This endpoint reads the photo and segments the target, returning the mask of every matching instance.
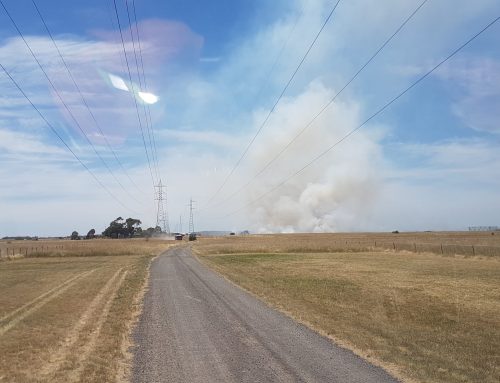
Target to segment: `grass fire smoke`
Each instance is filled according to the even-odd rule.
[[[347,230],[360,227],[375,199],[379,185],[377,171],[382,161],[382,154],[379,142],[383,135],[373,130],[359,131],[353,136],[341,143],[327,155],[294,177],[287,183],[258,201],[250,209],[253,213],[254,229],[261,232],[318,232]],[[355,102],[339,101],[324,112],[259,179],[259,181],[247,190],[249,200],[254,200],[302,167],[320,153],[343,137],[351,130],[360,124],[359,106]],[[327,103],[335,94],[334,90],[325,88],[320,82],[314,82],[301,94],[296,97],[283,100],[270,121],[268,128],[261,138],[253,153],[250,163],[256,168],[249,172],[255,174],[280,152],[287,143],[304,128],[321,107]],[[256,121],[261,121],[265,112],[256,114]]]

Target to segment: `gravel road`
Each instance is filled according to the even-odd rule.
[[[350,352],[335,345],[329,340],[271,308],[249,294],[236,287],[197,261],[191,254],[189,247],[175,247],[156,259],[151,266],[150,285],[144,301],[144,309],[134,334],[136,345],[134,349],[133,382],[184,382],[188,383],[207,382],[374,382],[398,382],[381,369],[373,366]]]

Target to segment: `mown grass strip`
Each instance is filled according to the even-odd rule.
[[[131,343],[129,336],[132,324],[139,311],[139,297],[144,287],[151,258],[165,250],[173,241],[152,243],[129,241],[132,246],[128,248],[125,242],[117,241],[116,249],[112,249],[113,241],[102,241],[94,250],[90,241],[85,246],[85,257],[79,245],[75,247],[76,258],[68,252],[61,256],[50,255],[46,257],[16,259],[0,263],[0,286],[2,290],[0,297],[4,325],[11,326],[14,321],[18,322],[2,335],[0,342],[0,382],[103,382],[126,381],[130,364],[128,348]],[[105,246],[109,249],[106,256],[96,256]],[[71,279],[82,274],[85,278]],[[91,269],[95,271],[85,276]],[[140,245],[144,245],[141,253]]]

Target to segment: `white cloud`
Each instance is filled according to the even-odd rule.
[[[471,185],[479,185],[478,190],[486,185],[493,187],[500,187],[500,154],[496,143],[478,138],[471,138],[467,139],[457,139],[425,144],[403,143],[394,146],[397,156],[411,161],[413,165],[402,166],[395,163],[391,164],[386,172],[386,177],[400,181],[405,181],[411,184],[417,182],[424,182],[438,184],[446,188],[451,184],[467,188]]]
[[[382,169],[383,180],[377,202],[367,218],[366,228],[382,230],[467,230],[467,226],[482,225],[497,225],[500,214],[500,154],[496,143],[484,139],[470,138],[423,144],[399,144],[396,149],[398,158],[411,159],[413,165],[406,165],[391,163]]]
[[[192,195],[199,203],[194,222],[197,229],[246,229],[282,231],[366,230],[402,228],[428,228],[430,221],[435,228],[490,223],[499,206],[494,179],[500,179],[495,144],[487,141],[447,140],[430,144],[402,143],[401,158],[411,163],[406,166],[384,156],[384,133],[372,125],[362,129],[310,168],[245,211],[228,217],[224,215],[260,196],[359,124],[376,106],[407,84],[408,78],[464,40],[498,8],[497,0],[429,2],[419,15],[369,68],[269,171],[229,201],[205,210],[205,203],[220,186],[251,137],[255,133],[333,4],[325,0],[293,2],[283,1],[265,5],[281,9],[275,22],[257,25],[251,35],[234,37],[225,47],[223,58],[202,56],[203,39],[181,23],[153,20],[140,24],[149,91],[160,96],[160,102],[151,106],[163,181],[168,185],[171,228],[181,213],[186,223],[186,204]],[[5,91],[0,100],[3,140],[2,166],[0,172],[1,193],[0,211],[14,219],[0,227],[0,234],[24,234],[27,216],[51,217],[49,221],[35,218],[30,225],[33,234],[52,234],[86,230],[109,222],[118,215],[133,215],[114,203],[73,160],[58,164],[42,159],[66,158],[52,142],[34,133],[41,123],[28,118],[27,105],[1,75],[0,84]],[[304,126],[415,7],[419,1],[354,1],[342,3],[257,141],[215,201],[220,201],[244,184]],[[145,193],[135,195],[147,205],[138,207],[99,167],[96,173],[119,198],[138,211],[146,226],[155,224],[151,185],[132,99],[127,93],[115,91],[104,81],[107,73],[116,74],[129,81],[120,56],[122,50],[117,32],[98,31],[93,40],[67,35],[56,39],[101,126],[130,173]],[[495,132],[496,110],[491,102],[499,87],[496,80],[497,63],[472,60],[459,71],[460,65],[440,75],[443,80],[458,83],[464,96],[454,99],[466,122],[477,130]],[[21,41],[15,37],[0,44],[0,59],[62,131],[67,125],[75,147],[92,166],[96,165],[79,138],[73,124],[51,93]],[[49,39],[28,35],[30,42],[95,144],[104,143],[57,59]],[[265,77],[301,13],[294,31],[272,76]],[[414,68],[402,76],[394,68]],[[133,188],[120,172],[119,177],[127,187]],[[212,63],[209,74],[205,73],[207,60]]]
[[[242,137],[215,131],[201,131],[192,129],[188,130],[184,129],[179,129],[175,130],[169,129],[165,129],[157,132],[159,133],[159,139],[165,140],[170,144],[172,144],[172,140],[187,144],[197,145],[198,144],[208,145],[212,147],[219,147],[227,149],[236,149],[235,146],[239,147],[240,145],[235,145],[235,139],[240,140]]]
[[[59,158],[68,157],[68,153],[58,147],[50,145],[47,145],[41,142],[40,136],[35,136],[31,134],[23,133],[22,132],[18,133],[10,130],[0,129],[0,158],[3,153],[17,153],[23,155],[36,155],[40,156],[51,155],[58,155]]]
[[[461,95],[453,105],[453,112],[462,119],[466,125],[475,130],[500,134],[500,60],[496,60],[489,58],[472,58],[470,59],[463,59],[445,68],[437,74],[445,80],[451,83],[459,86],[461,91],[456,93]]]

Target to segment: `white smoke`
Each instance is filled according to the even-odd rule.
[[[254,220],[254,230],[261,232],[317,232],[351,230],[358,228],[369,212],[379,188],[379,178],[376,173],[382,162],[382,152],[379,143],[382,135],[374,128],[370,130],[361,130],[340,144],[324,157],[302,172],[278,189],[261,199],[250,207],[249,214]],[[355,102],[338,101],[326,110],[274,164],[246,191],[248,199],[252,201],[258,198],[290,175],[294,173],[327,148],[338,141],[361,123],[359,107]],[[266,164],[291,140],[334,95],[336,91],[327,88],[320,82],[314,82],[301,94],[293,98],[284,99],[273,115],[248,162],[252,164],[247,174],[255,174]],[[265,118],[265,111],[254,116],[257,124]]]

